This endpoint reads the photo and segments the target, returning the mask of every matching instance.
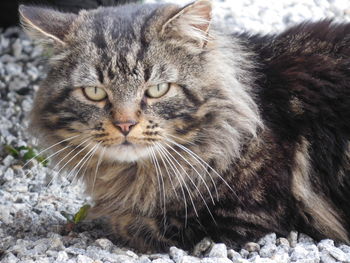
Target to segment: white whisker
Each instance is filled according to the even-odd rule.
[[[193,153],[192,151],[191,151],[186,147],[174,141],[167,139],[166,140],[174,144],[179,147],[186,152],[200,164],[203,169],[209,176],[211,180],[215,190],[217,198],[217,200],[219,200],[219,196],[215,181],[214,180],[212,176],[207,169],[208,167],[209,166],[205,167],[203,164]]]
[[[164,202],[163,203],[164,208],[163,212],[164,210],[163,216],[164,224],[165,227],[166,222],[166,199],[165,186],[163,177],[161,168],[160,167],[155,151],[153,148],[150,148],[150,149],[153,153],[154,158],[156,162],[156,164],[158,168],[161,181],[163,192],[163,198]],[[164,227],[164,228],[164,232],[166,228]]]
[[[171,157],[169,159],[172,164],[173,164],[177,171],[188,193],[190,198],[190,200],[193,206],[196,216],[199,217],[196,207],[193,200],[191,192],[188,187],[185,180],[183,178],[180,172],[176,166],[173,162],[172,160],[174,160],[182,169],[185,173],[187,175],[185,170],[172,154],[162,145],[159,142],[159,147],[161,147],[166,154],[167,152],[167,156]]]
[[[86,161],[82,164],[80,168],[76,174],[77,175],[78,175],[81,169],[85,164],[86,162],[86,165],[81,177],[82,178],[83,178],[89,166],[89,162],[90,163],[92,159],[99,147],[102,142],[98,143],[95,147],[95,150],[91,152],[90,156],[86,159]]]
[[[83,162],[82,166],[79,169],[77,174],[77,171],[73,177],[72,181],[74,181],[79,172],[84,164],[87,162],[83,160],[88,160],[88,158],[90,155],[90,153],[94,151],[94,150],[97,146],[97,144],[93,146],[81,159],[73,168],[69,173],[67,177],[69,178],[73,173],[79,166],[82,162]],[[92,142],[89,144],[90,145]]]
[[[190,152],[195,156],[205,165],[217,175],[224,183],[233,193],[237,198],[238,198],[238,197],[234,190],[233,189],[221,175],[213,168],[199,156],[195,153],[187,148],[187,151]],[[166,140],[172,143],[175,143],[171,140],[167,139]]]
[[[92,190],[93,193],[95,185],[96,182],[97,174],[99,167],[102,162],[103,157],[105,153],[106,149],[104,146],[101,154],[100,154],[96,167],[94,175]]]
[[[210,190],[207,184],[202,176],[192,164],[182,155],[171,146],[169,144],[165,143],[169,148],[170,148],[186,162],[196,173],[200,178],[201,180],[204,184],[208,192],[213,204],[215,204],[215,202]]]
[[[176,161],[181,168],[184,172],[187,177],[190,181],[197,191],[208,211],[214,222],[215,224],[216,222],[216,221],[210,210],[210,209],[205,199],[197,186],[193,181],[191,177],[179,162],[173,157],[174,161]],[[168,148],[169,147],[175,152],[184,160],[186,161],[186,159],[174,149],[174,148],[167,144]],[[163,148],[168,151],[165,147]],[[212,196],[211,197],[212,199]]]
[[[160,143],[156,143],[159,148],[159,151],[164,157],[169,164],[177,179],[180,185],[181,190],[183,198],[185,210],[185,226],[187,226],[188,209],[187,205],[187,201],[184,189],[182,182],[183,180],[181,174],[175,165],[172,161],[168,156],[168,152],[167,154],[162,148],[162,146]],[[188,193],[193,206],[197,216],[197,212],[193,202],[191,194],[185,182],[184,183],[185,187]],[[178,179],[181,178],[182,180]]]
[[[41,151],[36,155],[26,162],[22,167],[23,170],[27,165],[41,154],[60,144],[66,141],[71,140],[81,135],[76,135],[71,137],[70,137],[66,139],[60,141],[48,147]]]
[[[157,179],[159,192],[159,200],[161,203],[162,197],[161,190],[161,186],[159,176],[158,168],[155,163],[155,159],[154,158],[152,150],[151,152],[151,147],[149,147],[147,148],[149,152],[151,157],[152,163],[154,165],[156,172]]]
[[[78,145],[66,155],[52,168],[53,171],[59,166],[61,162],[71,155],[71,153],[72,153],[79,147],[89,140],[91,139],[89,138],[85,140]],[[47,185],[49,186],[51,184],[55,177],[53,176],[49,183]],[[59,174],[59,171],[62,170],[62,169],[64,166],[56,173]]]
[[[164,159],[162,154],[157,147],[157,146],[154,142],[153,144],[156,148],[154,149],[158,150],[159,155],[164,166],[166,170],[167,174],[172,186],[174,192],[177,199],[179,199],[179,197],[175,188],[172,178],[168,169],[168,167]]]

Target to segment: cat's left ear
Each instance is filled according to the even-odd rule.
[[[19,8],[21,23],[26,32],[32,37],[41,41],[47,44],[52,44],[55,46],[60,46],[65,45],[65,38],[74,20],[76,19],[77,15],[72,13],[64,13],[60,12],[47,8],[31,6],[20,5]]]
[[[210,0],[198,0],[193,3],[186,6],[179,11],[174,15],[163,25],[162,30],[162,34],[170,36],[177,36],[190,39],[196,41],[200,47],[204,47],[209,40],[209,29],[212,17],[212,5]]]

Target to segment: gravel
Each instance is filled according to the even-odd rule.
[[[208,238],[199,243],[191,253],[172,246],[167,254],[139,255],[127,248],[119,248],[109,240],[102,222],[87,222],[80,225],[70,232],[65,215],[74,215],[81,206],[90,201],[82,192],[80,182],[73,185],[63,177],[59,177],[53,170],[40,164],[23,166],[23,158],[27,151],[23,148],[15,158],[9,153],[6,146],[21,147],[34,146],[36,141],[28,136],[26,129],[28,122],[28,113],[33,102],[33,96],[45,74],[45,55],[40,47],[35,45],[23,34],[18,27],[0,30],[0,263],[32,262],[49,263],[53,262],[84,263],[130,262],[135,263],[174,263],[197,262],[205,263],[292,262],[314,263],[323,262],[350,262],[350,247],[344,244],[340,244],[328,239],[317,242],[304,234],[293,231],[288,237],[278,237],[273,233],[266,236],[256,243],[252,242],[246,244],[238,252],[223,244],[212,244]],[[213,0],[215,8],[214,13],[215,20],[232,31],[240,32],[245,30],[264,33],[277,32],[292,24],[308,19],[315,20],[327,17],[335,18],[340,21],[350,21],[350,2],[346,0],[288,0],[284,1],[276,0],[263,1],[259,0]],[[177,0],[177,3],[184,4],[189,2]]]

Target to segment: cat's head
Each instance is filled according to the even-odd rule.
[[[245,54],[235,42],[231,42],[210,31],[212,5],[209,0],[201,0],[182,8],[172,4],[136,5],[129,5],[117,7],[103,7],[89,11],[84,10],[77,14],[63,13],[49,9],[27,6],[20,6],[21,21],[24,27],[35,38],[41,40],[52,53],[48,75],[37,94],[32,115],[32,124],[39,132],[38,136],[47,138],[51,144],[64,140],[65,145],[72,145],[113,161],[132,162],[149,158],[155,150],[163,149],[175,144],[192,145],[207,147],[208,154],[222,154],[227,158],[228,152],[237,153],[244,136],[253,135],[260,124],[256,106],[248,89],[250,81],[246,74]],[[211,148],[213,144],[217,145],[215,149]]]

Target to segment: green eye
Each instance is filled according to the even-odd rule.
[[[100,101],[104,100],[107,96],[107,94],[105,90],[101,88],[97,87],[86,87],[82,89],[84,93],[87,98],[93,101]]]
[[[171,84],[169,83],[164,83],[156,85],[149,87],[146,91],[146,96],[152,98],[157,98],[161,97],[167,93],[170,88]]]

